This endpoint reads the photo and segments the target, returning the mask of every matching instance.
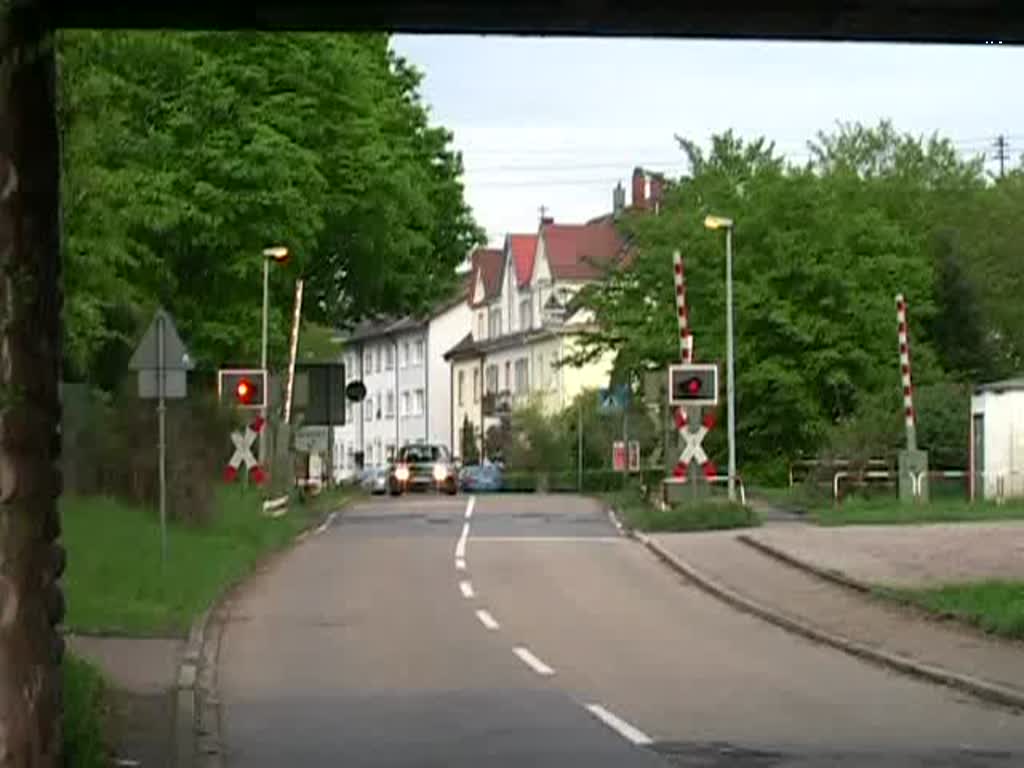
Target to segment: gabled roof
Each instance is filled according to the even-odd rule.
[[[360,321],[344,339],[345,343],[351,343],[385,336],[405,330],[409,330],[423,325],[422,321],[405,316],[399,317],[382,315],[364,318]]]
[[[582,280],[597,279],[603,276],[603,268],[619,261],[626,256],[626,243],[617,230],[612,219],[600,218],[584,224],[568,224],[546,223],[541,226],[540,235],[544,240],[546,256],[553,278],[567,280]]]
[[[538,236],[531,234],[509,234],[509,245],[514,266],[516,281],[518,287],[529,285],[533,272]]]
[[[482,280],[484,291],[484,301],[489,301],[500,294],[504,260],[504,252],[499,249],[492,249],[478,248],[471,254],[472,272],[471,286],[469,298],[471,304],[473,303],[474,293],[478,278]]]
[[[475,352],[477,347],[473,337],[472,333],[468,333],[454,346],[445,352],[443,356],[446,361],[456,357],[463,356]]]

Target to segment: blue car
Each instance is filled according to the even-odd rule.
[[[503,484],[503,476],[501,468],[496,464],[489,462],[478,465],[471,465],[463,467],[460,473],[460,485],[464,492],[494,492],[502,490]]]

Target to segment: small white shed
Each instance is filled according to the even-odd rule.
[[[970,489],[972,498],[993,499],[1024,497],[1024,376],[977,386],[971,399],[970,452]]]

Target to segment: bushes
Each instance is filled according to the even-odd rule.
[[[158,482],[157,419],[154,400],[141,400],[127,389],[115,396],[91,392],[83,385],[64,385],[64,403],[62,460],[66,491],[73,494],[114,496],[126,502],[155,508],[158,504]],[[214,489],[230,450],[229,434],[232,429],[232,414],[223,410],[211,396],[193,392],[187,399],[167,401],[166,423],[167,439],[168,513],[171,518],[189,522],[204,522],[212,514]]]
[[[108,764],[103,736],[104,704],[104,682],[99,672],[90,664],[69,653],[65,657],[62,665],[63,685],[63,705],[64,709],[63,728],[65,764],[79,768],[100,768]]]

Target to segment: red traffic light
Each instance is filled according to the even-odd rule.
[[[252,382],[247,379],[240,379],[236,386],[236,396],[239,402],[245,405],[251,404],[255,392],[255,388],[252,383]]]
[[[717,404],[718,388],[717,366],[713,364],[684,364],[670,366],[669,375],[669,405],[688,406],[713,406]]]
[[[223,405],[231,408],[250,409],[264,408],[267,404],[267,381],[266,372],[261,369],[252,368],[238,369],[221,369],[218,373],[218,397]]]

